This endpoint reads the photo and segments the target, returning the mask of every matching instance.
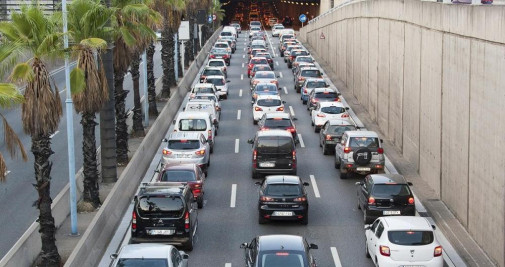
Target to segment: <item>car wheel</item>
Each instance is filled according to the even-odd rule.
[[[340,171],[340,179],[346,179],[347,177],[347,173],[345,172],[344,171],[341,165],[341,163],[339,167]]]
[[[319,146],[322,147],[323,147],[323,154],[324,152],[324,148],[322,144],[321,137],[319,141]]]
[[[258,179],[259,178],[259,174],[255,171],[253,169],[252,173],[251,177],[252,175],[252,179]]]
[[[312,120],[311,122],[311,126],[314,126],[314,122]]]
[[[365,242],[365,255],[368,259],[369,258],[371,257],[369,253],[368,248],[367,242]]]
[[[253,119],[253,124],[256,125],[258,124],[258,121]]]
[[[302,101],[302,104],[305,105],[307,104],[307,101]]]
[[[303,225],[308,225],[309,220],[308,213],[308,211],[305,216],[302,218],[301,223]]]
[[[370,224],[372,222],[370,217],[368,216],[367,211],[366,209],[363,209],[363,218],[364,224]]]
[[[265,218],[260,215],[262,214],[259,214],[258,217],[258,222],[259,224],[263,224],[267,223],[267,219],[265,219]]]
[[[319,127],[315,126],[314,131],[315,133],[319,133],[320,129]]]
[[[360,210],[361,210],[361,207],[359,201],[359,196],[357,199],[357,209]]]
[[[334,165],[335,169],[340,169],[340,168],[341,163],[339,159],[337,162],[337,156],[335,159]]]
[[[204,202],[203,197],[204,196],[200,196],[197,200],[197,204],[199,209],[202,209],[203,207]]]
[[[189,240],[185,243],[184,248],[185,251],[192,251],[193,249],[194,244],[193,235],[191,232],[190,235]]]
[[[328,155],[329,153],[328,152],[328,148],[327,150],[326,145],[323,145],[322,148],[323,155]]]
[[[213,145],[211,145],[210,148],[210,153],[212,154],[214,150],[213,147]]]

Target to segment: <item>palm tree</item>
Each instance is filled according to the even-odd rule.
[[[72,96],[75,108],[77,112],[82,114],[81,123],[83,130],[83,172],[84,176],[83,183],[84,187],[83,196],[83,200],[80,204],[80,209],[88,211],[93,210],[99,207],[101,203],[99,196],[99,177],[96,150],[95,123],[96,114],[103,106],[109,97],[108,92],[108,88],[103,65],[101,61],[101,54],[103,50],[107,45],[106,39],[109,41],[112,29],[106,26],[113,12],[101,4],[99,0],[73,0],[68,7],[68,26],[74,53],[78,61],[77,65],[71,72],[72,82]],[[96,54],[101,66],[99,71],[98,63],[95,59]]]
[[[155,48],[154,41],[149,44],[149,45],[146,50],[147,64],[147,69],[148,91],[149,114],[149,115],[154,116],[158,116],[158,112],[156,102],[155,80],[154,73],[154,60]]]
[[[29,160],[20,139],[11,127],[5,117],[0,113],[0,117],[2,118],[3,126],[4,130],[2,134],[4,139],[9,153],[11,157],[15,157],[18,148],[21,153],[22,157],[24,161]],[[14,84],[0,83],[0,107],[5,108],[9,108],[13,105],[22,103],[24,99],[22,95],[19,92]],[[6,177],[7,167],[3,156],[0,152],[0,182],[5,182]]]
[[[40,254],[41,262],[40,266],[60,266],[61,258],[55,243],[55,227],[51,209],[52,200],[50,195],[51,181],[50,175],[52,164],[49,158],[52,153],[50,135],[57,130],[62,113],[62,107],[58,89],[52,87],[49,79],[50,75],[45,64],[46,59],[62,56],[62,36],[53,19],[45,16],[39,6],[22,6],[20,12],[13,12],[11,22],[0,22],[0,32],[2,36],[2,42],[0,46],[0,60],[3,70],[14,66],[10,77],[13,82],[26,82],[26,88],[24,94],[25,101],[22,105],[22,119],[24,132],[30,135],[32,139],[31,151],[34,155],[35,183],[34,185],[38,193],[37,207],[40,211],[38,220],[40,227],[42,250]],[[27,52],[33,56],[25,62],[17,63],[20,55]]]

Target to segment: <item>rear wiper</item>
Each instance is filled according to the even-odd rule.
[[[283,194],[283,196],[298,196],[298,194]]]

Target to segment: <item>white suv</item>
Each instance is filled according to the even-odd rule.
[[[390,216],[377,218],[374,223],[370,225],[365,225],[366,245],[365,243],[366,256],[372,259],[376,266],[412,266],[443,267],[442,247],[436,239],[434,231],[435,227],[430,224],[427,219],[423,217],[405,216]]]

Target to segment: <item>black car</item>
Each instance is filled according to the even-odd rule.
[[[293,120],[297,120],[296,118],[292,118],[290,114],[282,112],[271,112],[269,113],[265,113],[262,118],[258,121],[258,125],[260,128],[260,130],[268,130],[277,129],[289,131],[292,135],[296,143],[298,143],[298,137],[296,129]]]
[[[262,174],[287,174],[296,175],[297,168],[296,145],[291,133],[284,130],[270,130],[266,131],[258,131],[254,140],[249,138],[248,143],[252,144],[252,178],[258,178]]]
[[[245,262],[247,267],[277,267],[281,266],[290,267],[313,267],[317,266],[316,261],[310,251],[313,249],[318,249],[318,246],[314,244],[309,244],[306,239],[300,236],[292,235],[266,235],[264,236],[257,236],[249,243],[244,243],[240,245],[240,248],[244,249],[245,255]]]
[[[309,208],[305,186],[310,185],[306,182],[302,182],[298,176],[272,175],[274,176],[267,176],[263,182],[257,182],[256,184],[260,186],[259,193],[258,210],[259,214],[258,221],[260,224],[264,224],[269,220],[297,220],[306,226],[308,223],[308,208]]]
[[[139,192],[134,198],[134,206],[132,215],[131,230],[131,239],[132,243],[140,243],[142,242],[171,244],[183,247],[185,250],[192,251],[198,222],[197,215],[197,208],[191,188],[186,185],[168,185],[164,183],[146,183],[141,185]]]
[[[354,131],[358,129],[352,122],[346,119],[333,119],[327,121],[321,128],[319,135],[320,143],[319,141],[320,146],[324,155],[328,155],[335,149],[335,145],[340,141],[345,131]]]
[[[365,177],[364,181],[355,183],[358,185],[357,195],[358,199],[357,204],[358,209],[362,209],[364,214],[364,223],[369,224],[379,217],[384,216],[396,215],[409,216],[415,216],[415,202],[413,194],[410,188],[412,183],[406,181],[402,175],[396,174],[371,174]]]

